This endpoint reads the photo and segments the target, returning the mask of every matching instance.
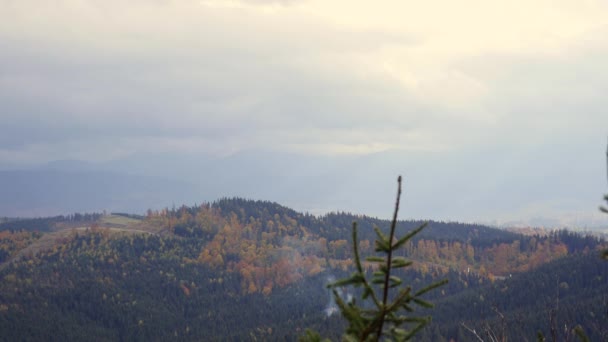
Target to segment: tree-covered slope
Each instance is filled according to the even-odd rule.
[[[128,217],[122,215],[76,215],[47,219],[7,221],[0,226],[0,337],[6,340],[81,340],[94,336],[96,340],[165,340],[175,338],[182,340],[294,340],[309,326],[329,337],[338,337],[344,323],[335,315],[327,317],[332,311],[331,297],[325,286],[329,278],[340,278],[352,272],[350,228],[353,219],[360,223],[360,249],[363,255],[374,254],[372,226],[387,227],[387,221],[344,213],[329,214],[321,217],[300,213],[275,203],[237,199],[223,199],[198,206],[149,211],[145,217]],[[401,276],[415,288],[446,277],[450,284],[428,296],[439,305],[432,311],[437,324],[423,335],[432,340],[462,335],[461,319],[471,324],[495,317],[492,307],[534,323],[535,328],[542,329],[543,317],[528,314],[551,304],[555,289],[560,289],[560,309],[572,312],[597,306],[605,269],[593,264],[595,252],[603,244],[599,240],[562,231],[544,236],[524,236],[488,227],[455,223],[431,222],[427,231],[396,253],[414,261],[412,269]],[[593,311],[596,320],[584,320],[577,315],[567,322],[600,324],[598,311]],[[398,229],[404,232],[416,226],[418,221],[399,222]],[[374,272],[372,264],[365,264],[366,272]],[[578,270],[570,275],[563,269]]]
[[[597,252],[585,255],[574,255],[558,259],[529,272],[514,275],[503,280],[497,280],[479,288],[465,291],[453,296],[438,299],[433,313],[434,319],[433,325],[427,331],[427,338],[437,340],[437,333],[446,338],[458,338],[472,341],[475,337],[465,326],[475,330],[483,339],[490,339],[490,333],[516,341],[533,340],[539,330],[549,339],[555,334],[558,341],[565,341],[573,338],[571,330],[577,325],[581,325],[591,341],[608,341],[608,263],[602,260]]]

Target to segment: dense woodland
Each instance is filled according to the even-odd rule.
[[[3,219],[0,228],[0,340],[86,340],[94,336],[96,340],[165,340],[173,338],[189,340],[295,340],[309,327],[324,335],[336,340],[345,325],[335,308],[326,285],[329,281],[350,274],[353,266],[350,231],[353,220],[359,223],[360,249],[363,255],[374,255],[374,226],[387,227],[388,221],[346,213],[334,213],[319,217],[298,212],[274,203],[239,199],[223,199],[213,203],[148,212],[143,216],[115,213],[111,215],[83,214],[26,220]],[[599,259],[599,251],[607,245],[595,236],[585,236],[565,230],[547,231],[543,234],[525,235],[484,226],[449,222],[430,222],[430,226],[397,253],[414,261],[413,267],[401,276],[416,289],[444,277],[450,283],[427,295],[437,305],[430,313],[434,322],[418,336],[423,340],[475,340],[466,326],[479,332],[508,336],[510,340],[535,340],[537,330],[563,340],[571,337],[568,328],[581,324],[592,340],[608,340],[608,263]],[[403,220],[398,226],[402,234],[421,223]],[[351,289],[343,289],[342,296],[357,296]],[[374,264],[365,264],[366,272],[374,272]]]

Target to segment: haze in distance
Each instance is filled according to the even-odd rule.
[[[311,213],[341,210],[387,218],[391,211],[396,175],[405,176],[404,217],[504,224],[607,228],[608,219],[598,212],[606,186],[606,150],[608,94],[608,5],[603,1],[509,1],[414,2],[290,1],[57,1],[51,3],[23,0],[0,3],[0,216],[39,216],[87,210],[143,211],[166,206],[198,203],[228,196],[270,200]]]

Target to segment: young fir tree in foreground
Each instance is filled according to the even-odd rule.
[[[375,265],[373,274],[370,278],[364,270],[358,246],[357,225],[354,221],[352,232],[353,248],[356,270],[350,277],[328,285],[332,289],[334,297],[343,317],[348,321],[348,326],[342,338],[345,341],[377,341],[382,338],[398,341],[405,341],[410,339],[431,321],[431,316],[416,316],[412,314],[416,305],[427,309],[434,306],[430,303],[422,299],[422,295],[442,285],[447,284],[447,280],[436,282],[416,292],[409,286],[404,285],[400,277],[396,275],[393,271],[411,266],[412,262],[402,257],[394,256],[395,252],[426,227],[426,223],[411,231],[400,239],[395,236],[401,193],[402,177],[398,176],[398,188],[393,217],[388,236],[377,227],[373,227],[378,237],[375,241],[375,251],[383,256],[369,256],[364,260]],[[352,286],[362,288],[362,299],[365,305],[358,305],[354,300],[349,302],[340,297],[335,288],[344,286]],[[321,337],[316,332],[308,331],[302,341],[321,341]]]

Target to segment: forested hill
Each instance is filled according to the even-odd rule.
[[[353,221],[357,223],[363,238],[374,239],[373,227],[388,227],[390,221],[362,215],[357,215],[345,212],[334,213],[318,216],[300,213],[294,210],[273,202],[248,200],[239,198],[229,198],[214,202],[211,206],[220,210],[224,213],[235,213],[241,222],[246,222],[252,218],[264,221],[272,220],[276,216],[293,218],[301,225],[324,237],[335,239],[349,237]],[[430,228],[417,235],[417,239],[427,238],[444,241],[459,241],[463,242],[474,240],[480,243],[494,243],[504,241],[511,241],[518,238],[518,234],[512,232],[481,225],[450,222],[429,221]],[[418,226],[425,221],[400,221],[401,230]],[[196,210],[196,208],[187,208],[187,210]]]
[[[7,220],[0,224],[0,328],[2,340],[41,340],[49,336],[58,340],[82,340],[94,336],[98,340],[235,339],[294,340],[309,326],[329,336],[337,337],[342,326],[339,319],[329,315],[336,310],[324,286],[330,278],[338,278],[352,272],[351,225],[356,220],[360,228],[360,249],[363,255],[374,254],[374,225],[386,230],[389,221],[344,213],[333,213],[318,217],[298,212],[275,203],[240,199],[222,199],[215,202],[189,207],[148,211],[144,217],[126,214],[86,214],[28,220]],[[553,262],[570,262],[577,267],[588,264],[605,243],[596,238],[559,230],[545,235],[526,236],[484,226],[444,222],[430,222],[429,227],[397,253],[415,262],[405,276],[416,289],[438,278],[448,278],[451,282],[433,297],[458,308],[465,308],[473,292],[493,299],[492,287],[506,279],[526,279]],[[559,280],[580,293],[593,284],[571,281],[565,273]],[[463,331],[447,325],[429,338],[442,336],[448,339]],[[397,228],[404,232],[418,226],[422,222],[402,221]],[[472,321],[487,311],[473,311],[467,317]],[[373,265],[365,263],[366,271],[373,272]]]

